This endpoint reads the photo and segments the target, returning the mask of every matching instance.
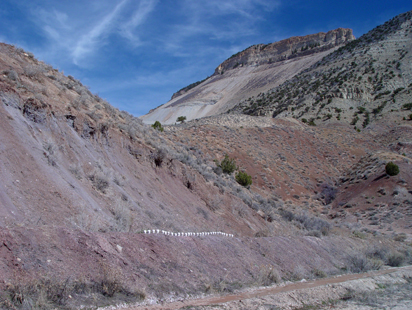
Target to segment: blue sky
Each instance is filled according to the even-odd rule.
[[[353,29],[356,38],[396,15],[412,9],[411,0],[376,1],[272,0],[97,0],[90,1],[70,0],[0,0],[0,41],[15,45],[33,53],[39,59],[73,76],[116,107],[137,116],[145,114],[151,109],[167,102],[175,91],[212,74],[218,65],[233,54],[254,44],[275,42],[293,36],[300,36],[343,27]]]

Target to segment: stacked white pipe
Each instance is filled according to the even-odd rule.
[[[234,235],[218,231],[219,232],[173,232],[162,230],[157,229],[153,229],[151,230],[143,230],[144,234],[160,234],[174,236],[203,236],[216,235],[228,237],[234,237]]]

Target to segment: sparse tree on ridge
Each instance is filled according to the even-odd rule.
[[[177,118],[177,122],[184,123],[186,120],[187,119],[186,116],[180,116]]]
[[[164,129],[159,121],[154,121],[156,122],[152,125],[151,125],[153,128],[162,132],[164,131]]]

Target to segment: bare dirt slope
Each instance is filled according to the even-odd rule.
[[[279,216],[273,207],[281,208],[286,206],[289,211],[295,212],[293,206],[298,205],[308,211],[327,216],[339,223],[341,219],[350,224],[353,229],[369,228],[371,232],[378,232],[388,235],[406,233],[410,239],[411,203],[411,161],[405,152],[409,152],[401,141],[407,141],[412,133],[412,128],[407,120],[398,119],[399,125],[393,126],[381,121],[360,133],[356,131],[350,126],[337,122],[309,126],[292,118],[268,118],[233,115],[222,115],[167,128],[165,134],[172,140],[185,143],[193,155],[222,160],[226,153],[235,158],[240,170],[245,171],[253,177],[252,189],[259,198],[260,203],[250,204],[264,217],[270,219]],[[400,173],[390,178],[385,172],[385,166],[390,160],[400,166]],[[279,232],[279,227],[267,226],[271,233]]]

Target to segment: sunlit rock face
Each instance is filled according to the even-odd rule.
[[[281,84],[303,70],[309,67],[337,48],[354,39],[352,30],[340,28],[326,33],[320,33],[298,37],[294,37],[270,44],[262,44],[254,45],[232,56],[217,67],[213,75],[202,82],[194,83],[176,92],[170,101],[141,117],[144,122],[150,124],[157,120],[164,124],[174,124],[179,116],[186,116],[188,120],[219,114],[225,112],[244,99],[266,91]]]

